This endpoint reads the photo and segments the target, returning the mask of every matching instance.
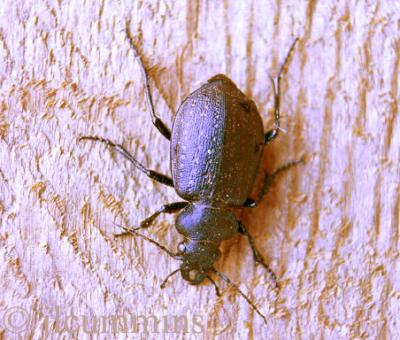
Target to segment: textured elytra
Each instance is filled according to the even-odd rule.
[[[240,206],[246,200],[253,186],[261,158],[264,141],[262,121],[254,102],[245,96],[230,79],[223,75],[219,75],[212,78],[205,84],[188,96],[181,105],[175,117],[172,133],[171,160],[171,169],[175,188],[179,195],[187,200],[204,202],[211,205],[216,203],[220,205]]]

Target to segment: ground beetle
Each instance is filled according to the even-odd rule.
[[[248,197],[252,189],[257,173],[262,155],[263,147],[277,137],[279,131],[280,105],[280,85],[281,75],[297,40],[292,45],[275,79],[271,78],[274,91],[275,127],[264,134],[262,120],[254,102],[245,96],[227,76],[220,74],[213,77],[184,100],[177,112],[173,124],[172,133],[155,113],[147,73],[139,54],[136,49],[127,23],[126,32],[136,58],[140,64],[145,86],[146,99],[152,118],[152,122],[162,135],[171,142],[170,154],[172,178],[149,169],[140,163],[121,145],[100,137],[92,136],[83,136],[79,140],[90,140],[102,142],[113,148],[125,157],[138,169],[154,180],[174,188],[183,201],[164,205],[152,215],[143,221],[138,228],[124,228],[125,232],[117,235],[135,234],[153,243],[174,258],[182,261],[181,266],[166,277],[161,286],[163,288],[169,277],[178,272],[191,284],[197,285],[207,278],[214,286],[219,296],[219,289],[209,273],[215,274],[236,289],[266,322],[266,318],[249,298],[227,277],[215,269],[213,264],[220,256],[219,248],[221,241],[229,239],[239,233],[245,235],[250,245],[255,261],[263,265],[276,285],[276,276],[264,261],[247,229],[235,216],[231,209],[239,207],[255,207],[275,176],[281,171],[298,162],[289,163],[267,176],[263,188],[257,200],[253,200]],[[150,238],[137,232],[138,229],[148,228],[160,213],[173,213],[181,211],[176,220],[176,228],[184,239],[178,246],[178,252],[174,253]]]

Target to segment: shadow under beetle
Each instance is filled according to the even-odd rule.
[[[153,243],[174,258],[182,261],[180,267],[168,275],[161,285],[163,289],[168,278],[178,272],[192,285],[197,285],[207,279],[213,284],[219,296],[219,288],[209,273],[213,273],[235,288],[266,322],[266,318],[249,298],[227,277],[214,268],[214,263],[220,256],[219,248],[221,241],[229,239],[239,233],[246,237],[250,245],[255,261],[263,265],[276,286],[276,276],[263,259],[246,227],[235,216],[231,209],[239,207],[255,207],[277,174],[298,162],[294,162],[287,164],[268,176],[257,200],[253,200],[248,197],[253,187],[262,155],[263,147],[277,137],[279,130],[280,106],[280,79],[291,53],[298,39],[294,41],[275,79],[271,79],[274,92],[275,127],[264,134],[262,120],[254,102],[245,96],[227,76],[218,74],[187,97],[180,106],[174,119],[172,133],[155,112],[147,74],[141,58],[134,45],[127,22],[126,31],[135,56],[139,63],[144,81],[147,102],[152,118],[152,122],[162,135],[171,142],[170,154],[172,178],[149,169],[140,163],[121,145],[100,137],[92,136],[82,136],[79,140],[90,140],[102,142],[113,148],[125,157],[138,169],[152,179],[175,189],[177,193],[184,201],[166,204],[140,224],[138,228],[123,228],[125,232],[116,236],[131,234],[137,235]],[[148,228],[160,213],[173,213],[181,211],[176,220],[176,229],[185,239],[178,244],[178,253],[173,253],[157,242],[137,232],[138,229]]]

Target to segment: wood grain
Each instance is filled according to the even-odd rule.
[[[399,53],[400,3],[389,1],[179,1],[3,1],[0,5],[0,224],[0,325],[2,338],[87,337],[101,316],[108,321],[101,334],[91,334],[105,338],[224,339],[397,339],[400,333],[400,270],[399,249],[400,179]],[[280,291],[274,291],[264,270],[255,265],[245,238],[237,237],[225,243],[217,268],[238,283],[268,318],[267,325],[236,292],[220,282],[225,294],[217,299],[212,285],[188,286],[177,274],[162,291],[159,283],[179,264],[141,238],[114,239],[115,223],[134,226],[165,203],[178,200],[174,190],[152,182],[114,152],[97,143],[77,143],[79,135],[99,135],[124,144],[142,163],[160,172],[169,173],[169,144],[152,125],[145,101],[140,70],[125,35],[124,28],[127,19],[149,71],[157,113],[171,126],[175,111],[185,96],[216,73],[225,73],[258,104],[266,129],[272,126],[272,91],[267,74],[275,74],[295,36],[300,38],[282,85],[282,127],[286,130],[265,152],[259,180],[281,165],[305,155],[307,161],[278,177],[262,203],[256,208],[237,212],[279,278]],[[171,216],[161,216],[147,234],[172,250],[179,241]],[[141,328],[124,335],[122,315],[134,322],[149,318],[148,335]],[[187,333],[173,327],[174,316],[188,321]],[[162,320],[155,334],[151,317]],[[112,329],[114,320],[120,320],[117,329]]]

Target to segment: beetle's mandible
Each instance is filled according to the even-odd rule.
[[[102,142],[113,148],[125,157],[138,169],[154,180],[174,188],[183,201],[166,204],[140,224],[138,228],[124,228],[125,232],[119,235],[130,234],[137,235],[148,240],[173,257],[181,261],[181,265],[166,278],[161,286],[163,288],[168,278],[178,272],[191,284],[197,285],[207,279],[214,285],[218,295],[220,290],[210,275],[214,274],[235,288],[266,322],[266,318],[249,298],[226,276],[214,268],[214,263],[220,256],[219,246],[222,241],[229,239],[239,233],[248,239],[255,261],[263,265],[276,285],[276,277],[257,249],[254,241],[244,225],[235,216],[232,209],[239,207],[255,207],[273,179],[278,173],[297,162],[290,163],[280,168],[267,177],[264,187],[257,200],[249,198],[257,173],[262,155],[263,147],[277,137],[279,130],[280,106],[280,80],[297,39],[293,43],[275,79],[271,78],[274,92],[275,127],[264,134],[262,120],[254,102],[243,94],[227,76],[218,74],[187,97],[180,106],[176,114],[171,132],[155,113],[147,73],[140,56],[135,47],[127,22],[126,32],[136,58],[140,64],[145,86],[146,99],[152,118],[152,122],[162,135],[170,141],[171,172],[172,178],[149,169],[136,160],[122,145],[100,137],[92,136],[82,136],[79,140],[90,140]],[[160,213],[173,213],[181,211],[176,220],[176,229],[183,237],[183,241],[179,243],[177,252],[172,252],[136,230],[149,227]]]

